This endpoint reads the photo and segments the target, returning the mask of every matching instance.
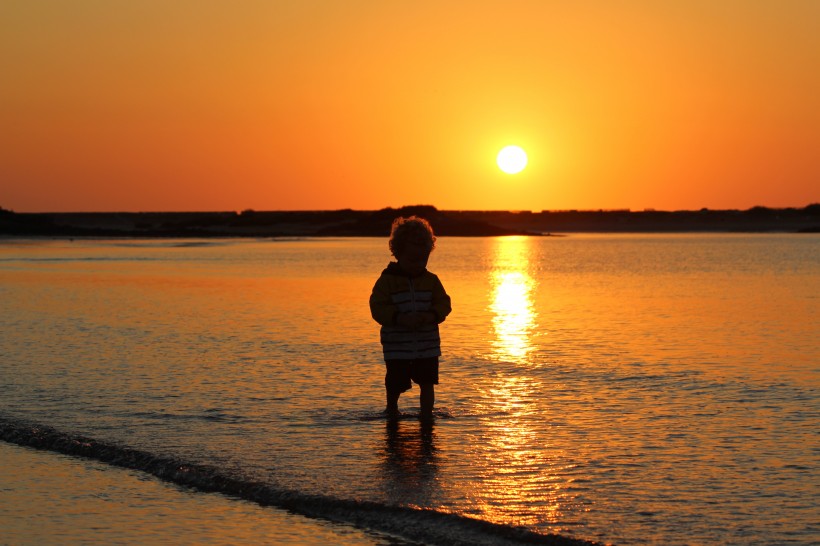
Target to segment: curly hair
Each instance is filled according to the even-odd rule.
[[[395,257],[408,243],[414,243],[426,246],[430,252],[435,248],[436,237],[430,224],[426,219],[415,216],[408,217],[399,217],[394,220],[392,224],[389,242],[389,247],[391,252]]]

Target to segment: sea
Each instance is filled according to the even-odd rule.
[[[0,544],[321,544],[360,545],[449,544],[820,544],[820,234],[681,234],[573,234],[537,237],[439,238],[429,264],[452,298],[453,312],[441,326],[443,350],[434,419],[419,419],[418,387],[401,396],[399,418],[385,417],[384,370],[377,325],[369,315],[368,300],[374,281],[391,259],[386,238],[180,239],[2,239],[0,249]]]

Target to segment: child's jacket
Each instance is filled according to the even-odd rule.
[[[385,360],[426,358],[441,356],[440,340],[438,324],[442,322],[451,311],[451,301],[438,277],[434,274],[425,270],[420,276],[410,278],[396,262],[391,262],[375,283],[370,299],[371,316],[381,325],[381,340]],[[412,311],[429,311],[436,315],[436,323],[424,325],[418,329],[412,330],[397,324],[396,320],[399,313]]]

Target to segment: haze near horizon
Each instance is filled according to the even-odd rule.
[[[820,34],[820,3],[809,0],[654,2],[643,0],[575,2],[418,2],[411,5],[373,1],[275,3],[251,0],[230,4],[192,1],[120,3],[80,0],[74,2],[9,0],[0,7],[0,58],[5,72],[0,92],[0,206],[19,212],[378,209],[433,202],[441,210],[746,209],[754,206],[801,207],[820,201],[820,102]],[[497,153],[507,145],[518,145],[528,154],[526,168],[516,174],[503,173],[496,164]]]

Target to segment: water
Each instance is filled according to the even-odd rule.
[[[820,378],[817,307],[820,300],[820,238],[816,235],[582,235],[542,238],[441,238],[429,264],[452,296],[454,312],[443,325],[442,383],[437,388],[437,418],[431,426],[418,422],[418,389],[401,397],[406,417],[392,424],[383,420],[383,375],[377,325],[370,319],[366,301],[374,280],[389,259],[385,239],[6,241],[0,245],[0,380],[3,386],[0,415],[15,427],[31,422],[154,456],[217,469],[220,475],[242,483],[260,483],[274,507],[293,497],[318,516],[409,537],[411,527],[430,530],[411,539],[431,543],[450,533],[485,533],[488,543],[500,541],[506,528],[472,529],[471,519],[608,543],[719,544],[810,544],[819,541]]]

